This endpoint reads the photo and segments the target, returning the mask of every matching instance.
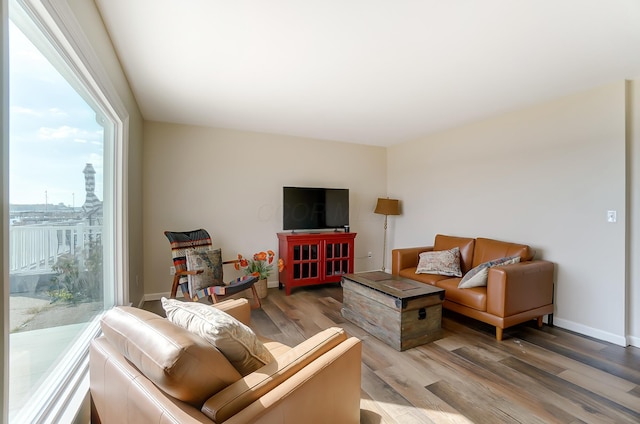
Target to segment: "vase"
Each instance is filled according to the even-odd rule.
[[[267,290],[267,279],[261,279],[255,283],[255,287],[257,292],[260,299],[266,298],[268,293]]]

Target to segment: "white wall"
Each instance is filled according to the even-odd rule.
[[[146,122],[144,134],[143,192],[144,218],[143,222],[144,252],[145,298],[152,299],[169,293],[172,278],[169,274],[171,255],[168,241],[163,234],[164,230],[182,231],[205,227],[212,236],[214,246],[222,248],[224,260],[234,259],[238,253],[248,256],[260,250],[271,249],[277,252],[277,232],[282,231],[282,187],[286,185],[346,188],[350,189],[350,230],[357,233],[355,248],[357,272],[381,267],[383,217],[372,213],[378,196],[386,196],[386,148],[246,132],[153,122]],[[238,274],[230,267],[225,269],[225,279],[232,279]],[[277,281],[277,272],[268,279],[273,286]],[[365,258],[369,251],[373,251],[373,259]]]
[[[528,244],[537,250],[538,256],[556,263],[556,305],[554,317],[556,325],[618,344],[625,345],[625,96],[624,81],[389,148],[388,153],[389,194],[402,200],[404,214],[395,218],[391,230],[393,247],[432,245],[435,233],[492,238]],[[618,222],[613,224],[606,222],[607,210],[617,210]]]

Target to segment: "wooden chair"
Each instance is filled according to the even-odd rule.
[[[189,276],[196,276],[204,273],[204,269],[187,269],[187,251],[192,250],[198,252],[212,252],[212,243],[211,238],[207,231],[203,229],[181,232],[165,231],[164,233],[170,243],[175,271],[172,284],[171,293],[173,299],[176,295],[179,286],[184,297],[194,302],[207,296],[214,304],[231,295],[251,288],[254,300],[252,307],[257,309],[261,306],[259,297],[255,287],[258,278],[250,275],[236,279],[228,283],[223,283],[222,264],[236,264],[239,260],[221,261],[218,271],[219,279],[212,281],[210,286],[190,291],[189,286]]]

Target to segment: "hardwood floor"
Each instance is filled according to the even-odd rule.
[[[339,326],[363,341],[361,411],[361,424],[456,423],[640,423],[640,349],[631,347],[624,348],[553,327],[536,328],[533,321],[504,331],[504,341],[496,342],[493,327],[447,311],[443,315],[443,336],[440,340],[399,353],[341,316],[342,290],[337,284],[295,289],[289,297],[277,289],[268,289],[268,298],[262,299],[262,309],[252,311],[252,327],[259,334],[293,346],[323,329],[332,326]],[[144,308],[164,315],[159,302],[146,302]]]

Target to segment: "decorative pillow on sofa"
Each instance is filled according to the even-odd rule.
[[[419,254],[419,262],[416,270],[416,274],[435,274],[449,276],[461,277],[462,275],[460,264],[460,251],[458,247],[453,248],[448,250],[424,252]]]
[[[513,256],[497,259],[483,263],[470,270],[462,279],[457,288],[468,288],[485,286],[487,285],[488,269],[495,266],[500,266],[514,264],[520,262],[520,255],[515,255]]]
[[[218,349],[226,357],[243,377],[267,364],[275,359],[250,328],[228,314],[209,305],[195,302],[185,302],[174,299],[162,298],[162,304],[169,321],[198,335],[206,340]]]
[[[194,275],[188,275],[188,283],[189,293],[192,299],[198,291],[207,287],[224,285],[223,276],[222,258],[221,249],[209,250],[202,250],[188,249],[186,252],[186,262],[187,270],[191,271],[203,269],[202,273]]]

